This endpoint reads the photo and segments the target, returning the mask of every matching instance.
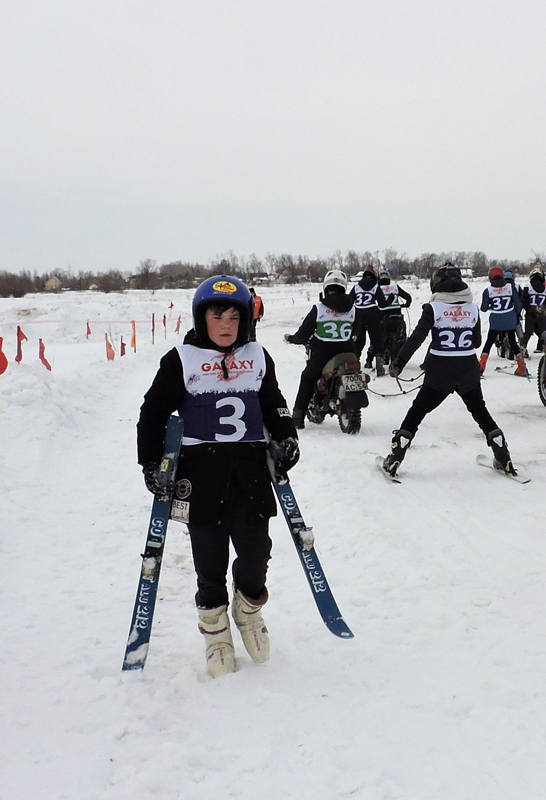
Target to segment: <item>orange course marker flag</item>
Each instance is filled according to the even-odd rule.
[[[131,321],[132,333],[130,345],[133,349],[134,352],[136,352],[136,321],[132,320],[134,321]]]

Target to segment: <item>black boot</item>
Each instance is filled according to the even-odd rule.
[[[376,375],[377,377],[381,377],[385,375],[385,371],[383,363],[383,358],[380,356],[376,356]]]
[[[494,457],[493,464],[495,468],[508,474],[517,474],[512,463],[510,453],[503,433],[500,429],[496,429],[487,434],[487,443],[492,448]]]
[[[403,460],[414,436],[415,435],[405,430],[398,430],[393,432],[393,438],[391,444],[391,452],[384,460],[383,467],[391,476],[395,476],[398,468]]]
[[[305,428],[305,421],[304,423],[305,412],[302,410],[294,407],[292,414],[292,416],[296,429],[300,430]]]
[[[364,366],[365,369],[372,369],[373,367],[373,356],[370,349],[368,349],[368,350]]]

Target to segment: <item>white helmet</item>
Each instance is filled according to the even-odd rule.
[[[328,271],[325,276],[323,282],[323,290],[326,290],[327,287],[336,285],[342,287],[344,291],[347,289],[348,281],[346,274],[342,271],[338,269],[334,269]]]

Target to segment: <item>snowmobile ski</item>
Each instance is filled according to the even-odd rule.
[[[170,516],[172,501],[169,497],[162,498],[154,497],[144,552],[142,556],[142,566],[123,664],[122,671],[143,669],[145,664],[148,652],[162,560],[165,544],[167,527]],[[164,487],[175,478],[183,430],[183,420],[177,416],[170,416],[166,429],[163,459],[161,463],[158,480]]]
[[[493,460],[490,456],[483,454],[478,454],[476,457],[476,461],[478,465],[486,467],[503,476],[514,480],[521,484],[525,484],[529,483],[531,479],[518,471],[514,474],[507,473],[494,467]]]
[[[334,598],[314,547],[314,540],[311,528],[306,526],[300,511],[287,475],[279,475],[275,472],[272,458],[268,453],[268,460],[273,486],[293,540],[319,612],[329,631],[338,637],[347,639],[355,637],[344,620]]]
[[[378,455],[375,459],[375,464],[386,478],[390,481],[397,484],[401,484],[402,483],[400,479],[390,474],[383,466],[384,461],[384,457]]]

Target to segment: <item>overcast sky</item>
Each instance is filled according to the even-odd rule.
[[[191,0],[0,0],[0,269],[132,270],[141,259],[206,261],[230,250],[241,256],[270,252],[327,256],[338,250],[374,251],[392,247],[409,255],[452,250],[483,250],[489,257],[530,259],[533,250],[546,251],[546,5],[545,0]]]

